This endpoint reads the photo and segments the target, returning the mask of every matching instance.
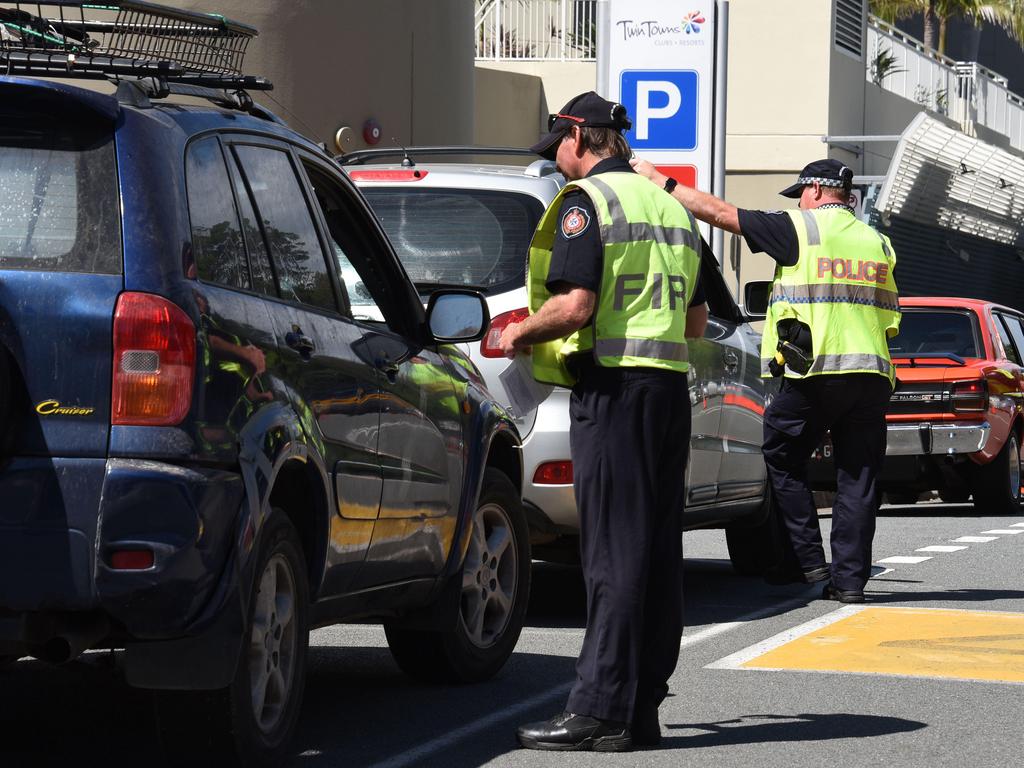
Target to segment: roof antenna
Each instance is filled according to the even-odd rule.
[[[402,149],[403,157],[401,164],[402,167],[414,167],[415,163],[409,155],[407,148],[398,141],[396,137],[392,137],[392,140],[395,145]]]

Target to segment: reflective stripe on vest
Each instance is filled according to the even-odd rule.
[[[596,354],[600,357],[634,357],[651,358],[684,362],[688,361],[688,348],[686,343],[645,339],[637,339],[631,338],[617,339],[608,338],[597,340],[595,347]]]
[[[892,371],[892,365],[890,361],[876,355],[852,353],[854,354],[827,355],[825,354],[816,356],[808,374],[821,373],[867,372],[875,372],[888,376]],[[766,358],[761,358],[761,375],[770,375],[769,365],[772,359]]]
[[[837,283],[827,284],[796,285],[775,283],[773,287],[771,302],[783,301],[793,304],[828,303],[844,303],[871,306],[892,311],[899,311],[898,293],[877,286],[841,284]]]
[[[690,229],[679,227],[668,227],[646,222],[628,222],[622,205],[615,191],[597,176],[587,180],[601,192],[607,204],[610,221],[600,225],[601,236],[603,244],[649,241],[675,246],[685,246],[699,252],[699,236],[692,214],[684,208],[690,224]]]

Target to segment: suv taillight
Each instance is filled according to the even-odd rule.
[[[510,324],[521,322],[529,316],[528,308],[522,308],[500,314],[491,319],[489,328],[481,343],[480,349],[482,356],[489,358],[497,358],[505,356],[498,345],[502,331]]]
[[[172,426],[181,422],[190,408],[195,371],[195,328],[190,318],[176,305],[162,297],[143,293],[125,292],[119,298],[114,315],[113,330],[114,354],[111,411],[111,424],[118,425]]]
[[[989,403],[989,396],[987,384],[984,380],[954,383],[951,388],[950,397],[953,412],[958,413],[968,412],[977,413],[987,411]]]

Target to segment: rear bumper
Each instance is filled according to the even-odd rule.
[[[898,424],[888,424],[886,455],[951,455],[977,452],[985,447],[992,429],[988,422],[959,422],[934,424],[928,423]]]
[[[534,427],[523,443],[523,457],[524,473],[523,498],[538,509],[556,529],[567,533],[577,531],[579,526],[573,484],[540,484],[533,482],[537,468],[546,462],[571,460],[569,433],[569,390],[556,387],[538,408]]]
[[[68,616],[90,616],[110,627],[111,637],[125,641],[186,637],[230,602],[231,593],[222,586],[232,579],[228,568],[243,491],[242,479],[235,473],[205,468],[187,468],[158,462],[120,459],[63,459],[23,458],[13,460],[0,474],[0,596],[0,643],[30,643],[40,640],[40,628],[65,623]],[[109,565],[111,552],[119,548],[149,548],[155,553],[155,566],[145,570],[115,570]]]

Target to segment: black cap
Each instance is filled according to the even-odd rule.
[[[625,108],[620,104],[606,100],[594,92],[590,91],[579,95],[570,100],[558,113],[549,115],[548,124],[548,133],[529,150],[549,160],[554,160],[558,142],[572,126],[612,128],[619,131],[628,130],[632,125]]]
[[[823,159],[811,163],[804,167],[796,183],[781,191],[780,195],[790,198],[797,198],[801,196],[803,187],[817,182],[826,187],[841,187],[848,192],[852,187],[853,171],[837,160],[831,159]]]

